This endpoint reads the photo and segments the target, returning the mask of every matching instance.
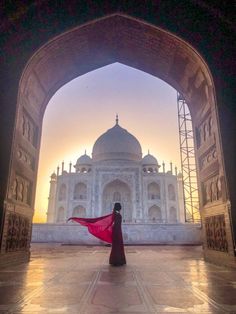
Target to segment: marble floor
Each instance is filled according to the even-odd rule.
[[[153,313],[236,313],[236,271],[206,263],[202,257],[201,247],[151,246],[131,246],[125,247],[127,260],[127,265],[120,267],[112,267],[108,265],[110,247],[93,247],[44,244],[32,244],[31,263],[7,268],[0,270],[0,313],[75,313],[86,314],[121,313],[130,314]]]

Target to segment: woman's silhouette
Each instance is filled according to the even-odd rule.
[[[126,264],[126,260],[124,250],[123,240],[121,226],[122,221],[122,217],[120,213],[121,207],[121,203],[115,203],[114,208],[112,213],[108,215],[96,218],[84,218],[72,217],[67,220],[72,220],[77,222],[84,226],[88,227],[88,231],[96,237],[102,240],[112,244],[112,248],[109,260],[109,263],[114,266],[120,266]]]
[[[113,225],[112,228],[112,248],[109,260],[109,263],[114,266],[120,266],[126,264],[126,260],[124,250],[123,239],[121,227],[122,219],[122,217],[120,213],[121,208],[121,204],[119,203],[115,203],[113,211],[114,219]]]

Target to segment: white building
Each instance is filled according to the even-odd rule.
[[[59,174],[59,168],[57,174],[53,173],[51,177],[48,209],[47,218],[47,223],[64,223],[70,216],[87,217],[97,217],[110,213],[115,202],[120,202],[122,206],[122,214],[124,222],[131,223],[160,223],[164,224],[173,223],[184,223],[184,211],[183,196],[182,175],[173,174],[172,169],[166,173],[164,163],[162,172],[158,171],[160,167],[155,157],[148,154],[142,158],[142,151],[139,141],[131,134],[120,126],[117,117],[115,126],[110,129],[99,137],[94,144],[91,159],[86,153],[78,159],[74,167],[76,172],[72,172],[72,165],[69,166],[69,172],[65,171],[63,163],[61,174]]]

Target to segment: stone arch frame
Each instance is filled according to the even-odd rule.
[[[213,248],[208,243],[212,242],[208,237],[208,228],[218,228],[214,221],[220,221],[226,237],[218,241],[226,241],[228,245],[224,255],[226,259],[235,255],[231,231],[232,220],[228,212],[232,213],[229,203],[219,129],[218,114],[216,106],[216,97],[213,79],[208,66],[198,52],[185,41],[167,31],[143,21],[118,13],[111,15],[77,27],[58,36],[40,48],[32,57],[26,66],[19,85],[15,130],[12,144],[11,165],[9,172],[5,211],[5,220],[14,206],[16,213],[20,210],[16,201],[11,198],[11,189],[17,174],[21,177],[24,172],[31,195],[32,205],[28,207],[32,210],[25,210],[25,214],[31,221],[33,213],[39,146],[43,113],[50,98],[60,87],[73,78],[104,65],[115,62],[120,62],[149,73],[162,79],[171,85],[183,94],[189,106],[193,119],[194,134],[200,129],[209,115],[212,120],[212,133],[196,150],[202,216],[204,233],[205,255],[210,259],[216,252],[212,253]],[[215,186],[210,182],[221,181],[220,189],[217,193],[219,208],[211,210],[211,199],[202,197],[209,186]],[[16,154],[23,148],[23,154],[29,158],[29,163],[18,167],[19,159]],[[205,154],[215,155],[215,162],[207,165],[204,161]],[[74,36],[78,39],[72,49],[68,49],[69,42]],[[79,64],[82,59],[86,59],[87,63],[81,62],[82,66],[76,67],[76,74],[74,64]],[[23,125],[23,120],[25,125],[30,125],[30,133],[25,131]],[[8,230],[4,227],[2,239]],[[64,40],[64,50],[59,48]],[[53,60],[44,56],[54,55]],[[71,56],[67,57],[59,54],[67,53]],[[63,66],[58,67],[63,58]],[[83,38],[91,38],[89,42]],[[47,61],[52,65],[47,67]],[[29,145],[22,145],[26,141]],[[150,51],[150,42],[153,49]],[[123,41],[126,45],[119,44]],[[81,47],[75,47],[77,43]],[[50,77],[54,72],[54,78]],[[2,245],[4,251],[4,241]],[[219,244],[215,243],[215,248]]]
[[[73,199],[76,200],[80,199],[81,200],[87,200],[87,184],[86,184],[83,182],[79,182],[75,184],[73,194]]]

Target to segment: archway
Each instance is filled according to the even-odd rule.
[[[192,115],[195,139],[197,144],[196,151],[202,216],[204,231],[204,242],[205,256],[215,259],[218,250],[223,252],[222,259],[226,260],[234,254],[228,205],[228,197],[222,153],[215,99],[214,83],[208,67],[197,51],[186,42],[164,30],[136,19],[120,14],[116,14],[94,21],[66,32],[50,41],[35,53],[29,61],[21,78],[19,89],[14,139],[12,145],[12,156],[6,201],[2,247],[4,251],[8,233],[7,222],[13,209],[17,215],[31,222],[33,213],[41,128],[44,111],[50,98],[63,84],[84,73],[113,62],[120,62],[149,73],[162,79],[171,85],[183,95],[188,104]],[[27,190],[28,195],[20,200],[15,197],[14,188],[17,182],[21,182],[22,190]],[[211,238],[214,233],[220,234],[219,238]],[[222,242],[227,243],[223,248],[218,244]],[[203,197],[209,193],[215,197]],[[24,249],[28,249],[29,241]],[[30,240],[30,231],[27,236]],[[217,232],[220,227],[222,232]],[[213,246],[208,243],[214,242]]]
[[[153,182],[148,185],[148,198],[149,200],[153,200],[160,199],[161,197],[160,185],[158,183],[154,182]]]
[[[101,213],[105,215],[110,213],[113,207],[115,202],[117,202],[121,203],[122,209],[122,213],[123,221],[124,221],[128,222],[132,220],[132,212],[133,208],[132,203],[132,194],[130,189],[128,185],[120,180],[117,179],[111,182],[110,182],[104,187],[102,195],[102,210],[104,211]]]
[[[149,208],[148,213],[148,214],[150,221],[154,222],[161,223],[163,222],[162,218],[162,214],[161,210],[159,206],[153,205],[153,206]]]
[[[83,183],[79,182],[81,183],[77,183],[74,188],[73,199],[76,200],[86,200],[87,198],[87,186]]]
[[[73,217],[86,217],[86,210],[83,206],[79,205],[77,206],[73,209],[72,216]]]

